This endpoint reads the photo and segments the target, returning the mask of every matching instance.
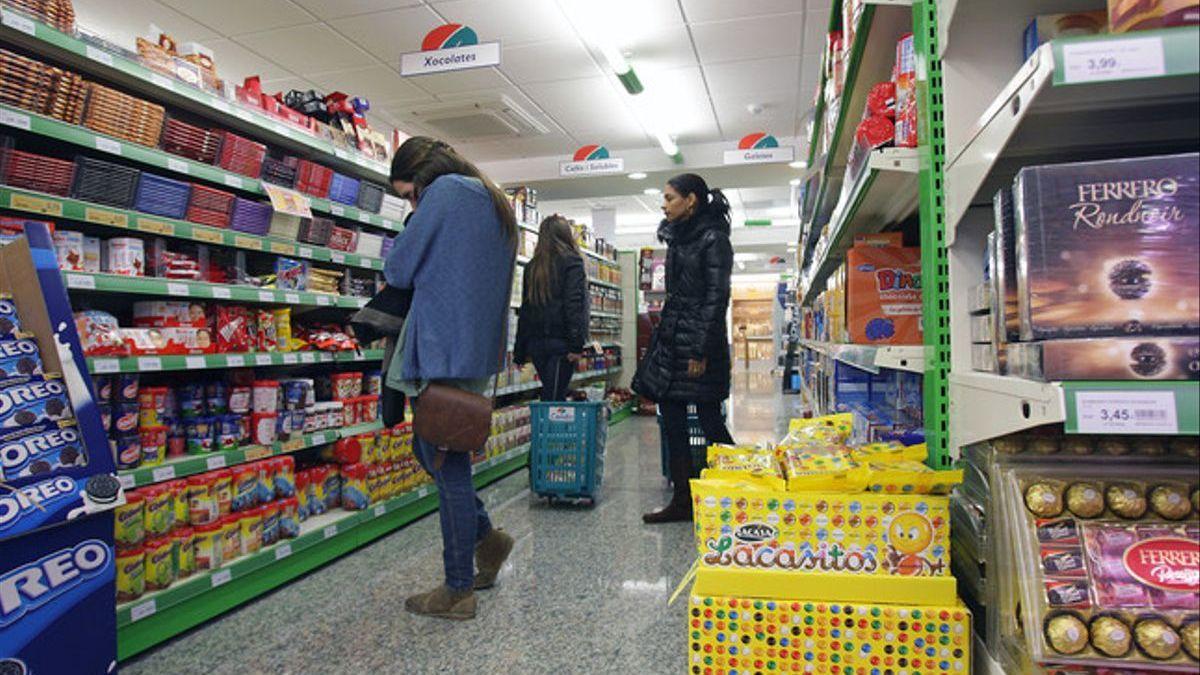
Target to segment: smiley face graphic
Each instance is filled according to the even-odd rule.
[[[904,513],[895,517],[888,528],[888,540],[898,553],[905,555],[910,555],[922,552],[928,548],[933,538],[933,527],[925,517],[916,513]]]

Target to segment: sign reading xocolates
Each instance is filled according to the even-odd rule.
[[[422,51],[401,54],[401,76],[416,76],[436,73],[472,69],[500,65],[500,42],[479,43],[478,37],[474,30],[461,24],[450,23],[438,27],[427,34],[422,42]]]
[[[794,147],[780,147],[776,138],[764,132],[756,132],[743,137],[739,143],[737,150],[724,151],[724,164],[739,164],[789,162],[794,161]]]

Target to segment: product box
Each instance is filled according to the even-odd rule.
[[[1196,0],[1108,0],[1108,20],[1111,32],[1115,33],[1200,24],[1200,2]]]
[[[1108,15],[1104,9],[1084,12],[1040,15],[1034,18],[1024,31],[1023,48],[1023,60],[1027,60],[1037,49],[1040,45],[1058,38],[1092,35],[1107,33]]]
[[[992,311],[996,333],[994,342],[998,344],[1020,340],[1020,329],[1018,275],[1018,260],[1016,250],[1015,218],[1013,208],[1013,191],[1007,187],[998,190],[993,199],[994,231],[988,235],[992,244],[990,269],[993,279],[993,290]]]
[[[1019,307],[1022,340],[1157,334],[1194,334],[1200,331],[1200,238],[1200,153],[1027,167],[1019,171],[1014,188],[1014,212],[1016,219]]]
[[[786,601],[759,597],[733,597],[727,593],[704,594],[694,590],[689,599],[688,631],[689,643],[689,673],[919,673],[931,675],[960,675],[971,671],[971,612],[957,600],[938,605],[920,604],[897,605],[874,602],[825,602],[813,600]]]
[[[133,326],[140,328],[156,328],[179,327],[206,328],[208,324],[204,304],[186,301],[160,300],[152,301],[138,301],[133,304]]]
[[[988,314],[975,315],[970,317],[971,335],[971,342],[977,344],[986,344],[991,346],[994,335],[994,328],[992,316],[989,312]]]
[[[973,370],[983,372],[995,373],[999,372],[996,348],[991,344],[971,344],[971,365]]]
[[[970,312],[976,314],[991,313],[992,309],[992,292],[991,283],[990,279],[976,285],[971,288],[970,296],[971,300],[970,307]]]
[[[1075,380],[1200,380],[1200,337],[1178,337],[1097,338],[1008,344],[1009,366],[1011,374],[1026,378],[1048,381]]]
[[[859,344],[923,344],[920,248],[873,247],[861,246],[852,248],[847,252],[846,273],[846,310],[850,341]]]

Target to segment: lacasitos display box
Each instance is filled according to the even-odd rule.
[[[846,266],[846,311],[850,342],[857,344],[923,344],[920,248],[858,245],[848,250]]]
[[[1026,167],[1019,172],[1014,187],[1014,213],[1016,222],[1020,332],[1022,340],[1140,335],[1195,334],[1200,331],[1200,269],[1195,262],[1200,254],[1200,153]]]

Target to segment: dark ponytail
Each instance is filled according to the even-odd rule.
[[[688,195],[695,195],[697,202],[697,213],[708,214],[724,220],[727,225],[730,221],[730,206],[727,199],[721,190],[717,189],[710,190],[705,180],[699,175],[692,173],[684,173],[671,178],[667,182],[680,196],[686,199]]]

